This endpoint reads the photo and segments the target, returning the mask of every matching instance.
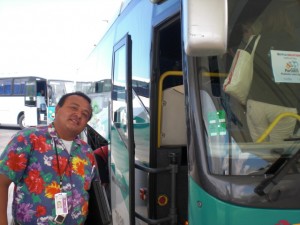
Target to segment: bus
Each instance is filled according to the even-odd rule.
[[[300,169],[299,94],[300,86],[299,73],[300,3],[296,0],[164,0],[128,0],[123,2],[118,14],[78,72],[80,77],[90,76],[107,82],[109,89],[99,93],[95,124],[98,128],[88,127],[87,140],[96,148],[104,143],[94,140],[104,140],[109,149],[110,202],[112,213],[112,224],[164,224],[205,225],[209,224],[226,225],[259,225],[300,224]],[[247,103],[243,104],[224,90],[224,83],[234,66],[235,53],[240,49],[248,50],[243,44],[248,33],[260,37],[253,59],[253,83],[255,91],[249,90]],[[257,108],[259,98],[283,104],[280,111],[276,104],[264,103]],[[262,118],[249,121],[250,110],[254,110],[253,118]],[[141,87],[134,84],[135,80],[147,83]],[[298,41],[287,41],[286,35],[293,36]],[[268,122],[262,112],[274,106],[267,114]],[[265,28],[268,23],[274,24],[272,29]],[[283,41],[272,41],[284,36]],[[257,122],[257,126],[250,126],[252,122]],[[276,20],[267,20],[270,15]],[[254,44],[249,44],[249,49],[254,48]],[[259,71],[262,77],[256,77]]]
[[[0,78],[0,126],[18,126],[21,128],[25,128],[25,108],[26,110],[25,100],[26,84],[33,83],[37,88],[37,86],[41,89],[46,90],[46,79],[41,77],[29,76],[25,76],[23,77],[4,77]],[[37,95],[36,88],[35,91],[35,96]]]
[[[75,89],[75,85],[73,81],[50,79],[46,79],[41,77],[31,76],[25,76],[21,77],[6,77],[0,78],[0,126],[18,126],[22,129],[27,126],[34,126],[51,123],[54,118],[55,107],[58,101],[63,94],[74,91]]]
[[[41,84],[38,82],[27,82],[25,85],[25,113],[24,111],[25,119],[25,126],[35,126],[43,124],[48,124],[54,121],[55,113],[55,108],[61,97],[65,94],[75,91],[75,82],[69,80],[47,79]],[[40,93],[43,89],[44,95],[40,95]]]

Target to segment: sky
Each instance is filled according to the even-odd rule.
[[[51,78],[74,79],[77,70],[98,42],[112,20],[117,15],[121,0],[0,0],[0,77],[15,76],[27,76],[25,75],[39,76]]]

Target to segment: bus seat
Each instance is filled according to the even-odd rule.
[[[161,132],[161,146],[187,146],[187,137],[185,115],[184,92],[183,85],[178,85],[180,86],[175,86],[164,90],[163,93],[162,109]]]

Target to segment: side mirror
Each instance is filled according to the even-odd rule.
[[[228,9],[227,0],[182,0],[183,32],[184,48],[187,55],[194,56],[209,56],[216,55],[226,53],[227,43],[228,15]]]

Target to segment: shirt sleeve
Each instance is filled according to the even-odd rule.
[[[28,162],[28,157],[30,153],[31,149],[31,145],[29,140],[28,139],[28,138],[23,131],[24,130],[17,132],[8,143],[0,157],[0,174],[6,175],[9,179],[16,183],[21,179],[27,166]]]

